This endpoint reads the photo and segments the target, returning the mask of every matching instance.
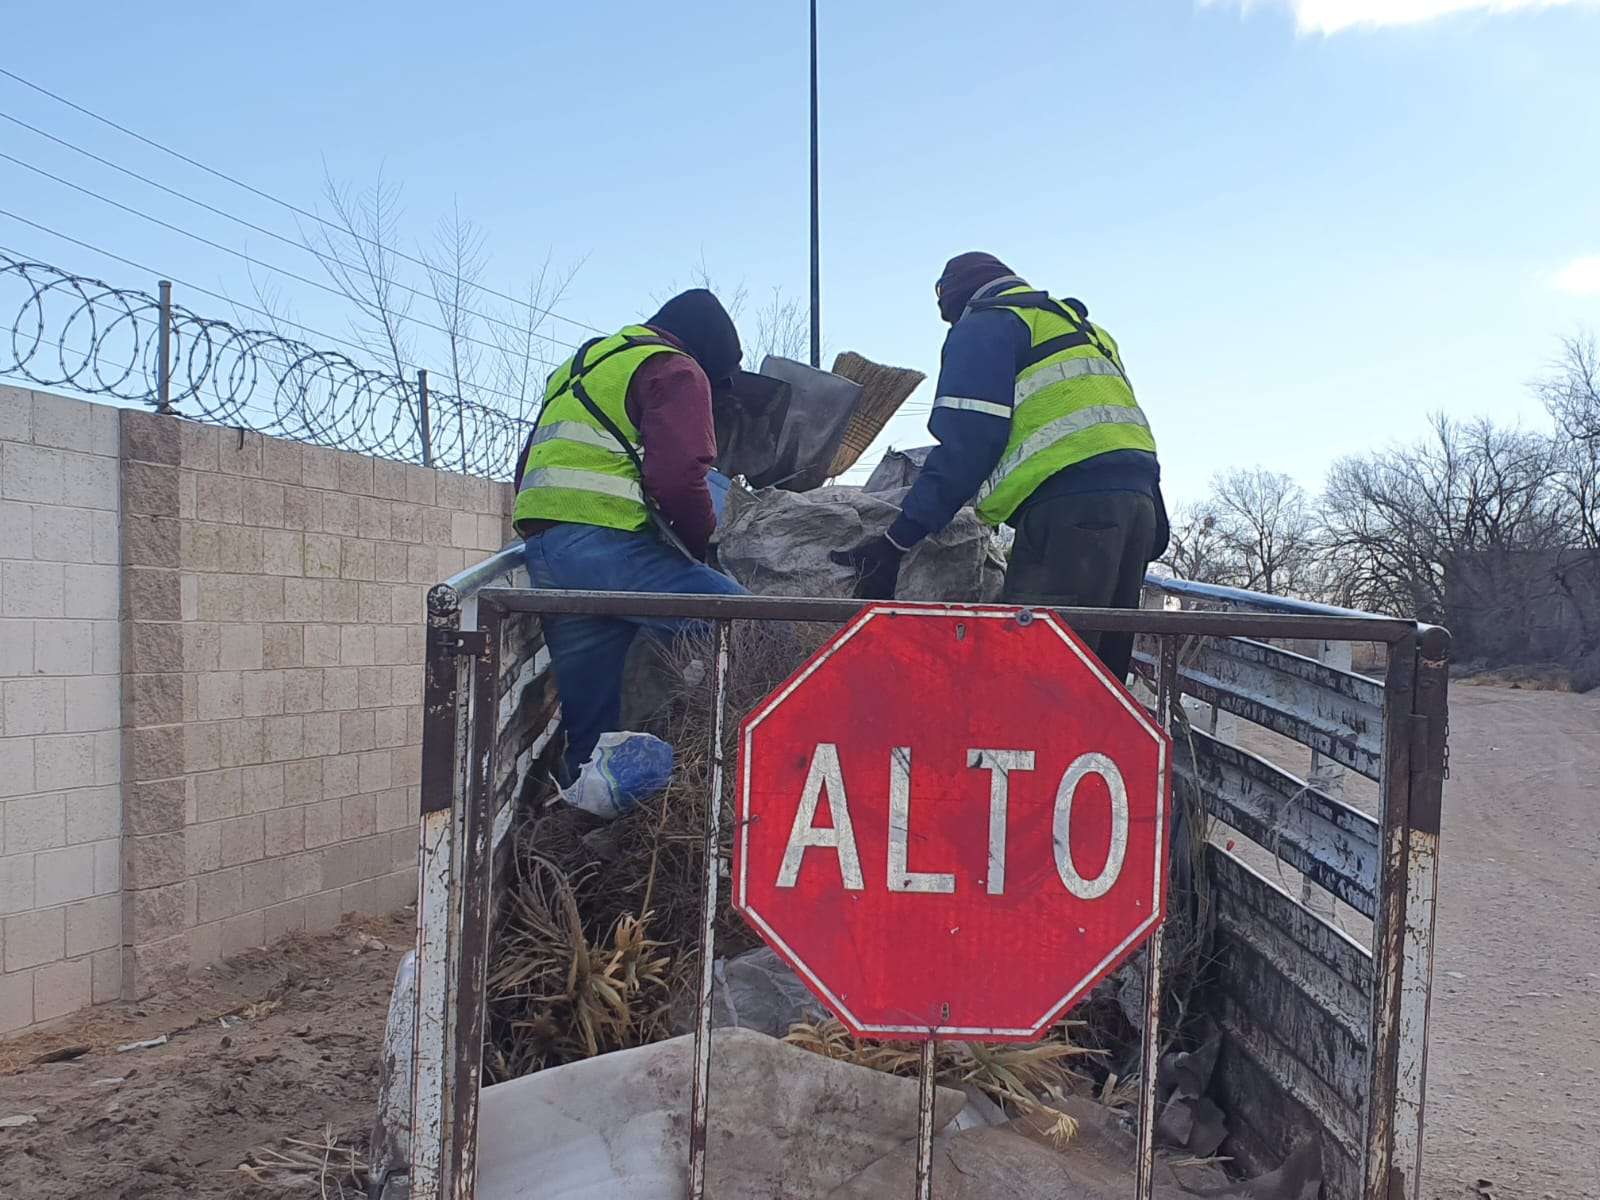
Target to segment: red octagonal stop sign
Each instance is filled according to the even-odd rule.
[[[1089,988],[1132,953],[1163,917],[1171,742],[1140,706],[1055,617],[1008,608],[895,606],[872,608],[840,633],[749,715],[742,725],[734,866],[735,906],[854,1034],[885,1039],[1027,1040],[1037,1038]]]

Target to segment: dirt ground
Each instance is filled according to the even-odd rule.
[[[394,969],[413,936],[414,913],[362,921],[325,936],[299,937],[234,960],[184,989],[142,1003],[100,1008],[48,1031],[0,1043],[0,1196],[31,1200],[152,1200],[169,1197],[244,1200],[357,1197],[346,1147],[364,1140],[377,1095],[379,1049]],[[116,1047],[165,1035],[169,1040],[159,1047],[118,1052]],[[341,1150],[325,1149],[325,1133],[330,1127]],[[7,1118],[32,1117],[34,1121],[6,1128]],[[274,1154],[307,1165],[286,1167]]]
[[[1600,1200],[1600,697],[1458,683],[1452,690],[1451,776],[1446,789],[1428,1095],[1424,1200]],[[106,1007],[47,1032],[0,1043],[0,1195],[38,1200],[96,1200],[328,1198],[357,1195],[339,1152],[321,1149],[329,1127],[341,1147],[361,1142],[375,1102],[380,1038],[391,980],[413,918],[406,914],[317,938],[301,938],[237,960],[184,990],[137,1006]],[[116,1046],[165,1034],[171,1041],[157,1048],[117,1053]],[[273,1152],[313,1164],[310,1172],[273,1169]],[[40,1060],[86,1048],[63,1062]],[[6,1128],[7,1117],[35,1121]]]

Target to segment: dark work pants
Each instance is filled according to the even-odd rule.
[[[1156,505],[1149,495],[1128,490],[1053,496],[1025,502],[1012,520],[1016,534],[1005,579],[1003,601],[1022,605],[1139,608],[1145,571],[1154,548],[1157,525]],[[1125,683],[1132,653],[1133,634],[1082,633],[1081,637],[1119,681]]]

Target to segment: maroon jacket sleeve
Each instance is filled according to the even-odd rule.
[[[652,356],[634,373],[627,398],[628,416],[641,435],[645,489],[669,524],[696,556],[704,559],[715,524],[715,513],[706,477],[716,455],[710,385],[704,373],[688,355],[663,353]]]

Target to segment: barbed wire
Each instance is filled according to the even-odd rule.
[[[417,381],[364,367],[342,352],[319,349],[276,331],[245,328],[172,304],[169,332],[170,404],[182,415],[321,446],[491,478],[509,478],[528,424],[517,415],[449,392],[427,391],[427,438],[423,432],[423,397]],[[135,404],[156,405],[159,392],[161,303],[155,296],[0,251],[0,321],[11,312],[9,342],[0,346],[0,376]]]

